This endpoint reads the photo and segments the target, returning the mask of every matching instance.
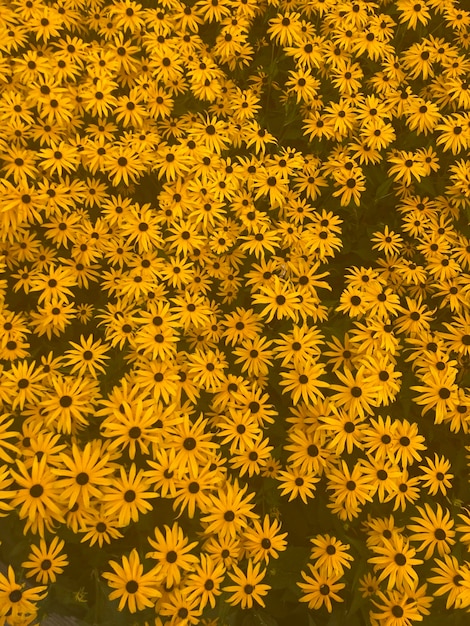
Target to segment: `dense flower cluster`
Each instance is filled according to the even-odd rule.
[[[64,610],[92,623],[113,623],[119,610],[132,623],[162,626],[236,623],[246,613],[260,624],[305,623],[337,614],[337,623],[405,626],[459,609],[466,621],[470,607],[470,495],[465,443],[470,431],[470,158],[470,14],[455,0],[217,0],[138,2],[131,0],[0,0],[0,409],[0,554],[9,571],[0,575],[0,624],[29,625],[49,610]]]

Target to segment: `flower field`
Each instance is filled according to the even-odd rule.
[[[78,624],[102,626],[438,626],[470,624],[470,9],[457,0],[117,0],[0,0],[0,562],[0,626],[39,624],[50,613],[75,617]]]

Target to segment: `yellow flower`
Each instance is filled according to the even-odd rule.
[[[263,598],[271,587],[261,582],[264,578],[266,574],[266,570],[260,571],[261,563],[254,564],[250,558],[248,561],[246,573],[236,565],[233,566],[232,572],[227,572],[234,584],[224,587],[223,590],[231,593],[228,599],[229,604],[234,605],[240,605],[242,609],[250,609],[256,604],[260,605],[264,608],[265,604]]]
[[[3,621],[14,621],[18,623],[30,623],[37,617],[37,610],[36,603],[40,600],[44,599],[47,594],[47,587],[43,585],[35,587],[26,588],[16,580],[15,574],[12,567],[8,566],[7,576],[1,572],[0,577],[0,616]]]
[[[28,570],[27,577],[35,576],[36,581],[41,583],[56,582],[58,574],[63,573],[64,567],[68,564],[67,555],[59,553],[64,549],[65,542],[56,536],[52,540],[49,546],[44,539],[40,539],[39,547],[33,544],[29,556],[29,561],[22,562],[22,566]]]
[[[369,562],[374,564],[374,571],[379,572],[378,581],[387,580],[387,589],[390,590],[396,587],[402,587],[405,585],[413,587],[414,583],[419,581],[418,575],[414,568],[414,566],[424,563],[422,559],[415,558],[416,550],[410,546],[407,538],[397,534],[389,540],[383,538],[383,546],[374,546],[373,551],[378,555],[368,559]]]
[[[119,599],[119,610],[122,610],[126,605],[131,613],[143,610],[147,607],[153,607],[157,599],[162,595],[159,589],[160,579],[154,567],[150,572],[144,573],[144,568],[140,561],[137,550],[133,549],[128,557],[122,556],[121,563],[114,561],[109,561],[109,565],[114,572],[106,572],[101,575],[107,580],[108,584],[113,590],[109,595],[110,600]]]
[[[341,577],[341,573],[334,573],[326,574],[320,571],[310,563],[308,565],[311,575],[306,574],[305,571],[301,571],[302,578],[306,582],[298,582],[297,584],[303,593],[299,600],[302,602],[307,602],[309,609],[319,609],[324,606],[330,614],[333,609],[332,601],[339,602],[345,601],[337,594],[345,587],[344,583],[338,582]]]
[[[167,586],[178,585],[181,579],[182,573],[192,569],[194,564],[198,562],[198,558],[189,552],[197,545],[197,542],[189,542],[182,529],[175,521],[171,527],[164,525],[164,534],[157,526],[154,531],[155,539],[148,538],[148,542],[155,550],[146,554],[146,558],[151,558],[157,561],[157,565],[155,569],[158,573],[160,578],[164,580]]]

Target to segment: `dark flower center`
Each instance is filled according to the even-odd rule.
[[[41,496],[44,492],[44,488],[39,484],[35,484],[30,488],[29,492],[32,497],[37,498],[41,497]]]
[[[351,394],[354,398],[358,398],[361,397],[362,393],[362,392],[361,388],[357,386],[353,386],[351,389]]]
[[[135,439],[139,438],[141,434],[141,430],[140,427],[136,426],[134,426],[130,428],[129,433],[128,433],[130,438]]]
[[[20,589],[16,589],[12,591],[11,591],[8,597],[9,597],[10,602],[15,603],[19,602],[21,599],[23,595],[21,590]]]
[[[135,594],[138,590],[139,586],[138,582],[134,580],[131,580],[127,582],[125,587],[127,592],[131,594]]]
[[[193,437],[189,437],[184,440],[183,445],[184,448],[189,451],[194,450],[196,446],[196,441]]]
[[[188,487],[188,491],[193,494],[195,494],[199,492],[200,490],[200,484],[195,481],[193,481],[189,483]]]
[[[82,485],[84,485],[88,483],[89,481],[89,477],[87,473],[85,472],[81,472],[76,476],[76,480],[77,484]]]
[[[133,490],[127,490],[124,494],[124,500],[128,503],[135,501],[136,497],[136,492]]]
[[[178,557],[177,553],[175,550],[171,550],[167,553],[166,558],[167,562],[171,564],[176,562],[176,561]]]

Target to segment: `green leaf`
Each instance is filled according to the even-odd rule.
[[[390,195],[389,191],[392,185],[392,179],[387,177],[377,188],[376,190],[375,199],[376,203],[377,203]]]

